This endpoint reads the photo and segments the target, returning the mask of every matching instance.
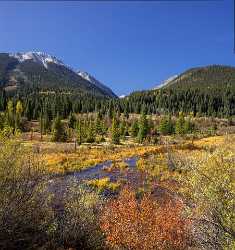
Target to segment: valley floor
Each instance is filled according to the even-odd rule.
[[[202,154],[207,150],[214,148],[217,148],[229,141],[230,145],[235,147],[235,143],[232,141],[235,135],[234,133],[229,135],[213,136],[200,139],[190,140],[184,139],[179,137],[175,138],[168,136],[161,138],[161,142],[160,145],[142,145],[126,140],[120,145],[112,145],[107,143],[99,144],[85,144],[75,147],[74,143],[43,142],[36,140],[23,140],[23,144],[27,147],[32,147],[33,151],[39,155],[46,163],[46,172],[61,174],[68,172],[77,171],[94,166],[95,165],[107,161],[119,162],[132,157],[138,157],[138,158],[161,154],[166,157],[168,152],[176,152],[184,155],[197,155]]]
[[[108,143],[75,145],[74,143],[58,143],[33,139],[29,140],[22,136],[2,144],[3,150],[0,154],[1,177],[0,184],[7,187],[4,192],[0,192],[0,196],[4,202],[0,213],[0,217],[8,216],[9,202],[14,219],[1,226],[11,228],[7,232],[18,227],[22,229],[19,240],[12,234],[0,231],[0,235],[12,240],[6,240],[1,243],[10,249],[27,244],[31,247],[34,239],[35,249],[93,249],[206,249],[210,250],[219,249],[233,249],[235,240],[233,235],[234,215],[233,208],[235,200],[233,173],[235,165],[235,134],[229,134],[195,139],[177,136],[161,136],[157,145],[143,145],[135,143],[127,137],[125,141],[121,141],[121,145],[113,145]],[[26,235],[23,242],[21,234]],[[19,144],[23,147],[21,152]]]

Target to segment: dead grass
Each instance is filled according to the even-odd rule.
[[[51,142],[29,141],[23,142],[25,146],[32,147],[34,151],[39,153],[42,160],[43,159],[46,163],[48,173],[58,173],[62,174],[68,171],[77,171],[104,162],[108,160],[112,161],[121,168],[123,167],[121,163],[124,159],[136,156],[144,158],[151,155],[157,155],[164,154],[170,150],[186,156],[203,154],[207,149],[212,150],[216,147],[225,143],[229,143],[234,146],[233,140],[235,136],[233,134],[228,136],[216,136],[195,140],[193,144],[189,141],[182,140],[179,144],[161,145],[152,146],[130,145],[126,144],[117,146],[107,145],[83,145],[74,150],[74,143],[55,143]]]

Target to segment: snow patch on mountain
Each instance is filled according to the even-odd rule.
[[[54,63],[58,65],[66,66],[67,67],[61,60],[59,60],[55,57],[45,53],[41,52],[31,52],[21,53],[17,52],[19,53],[13,53],[9,54],[10,56],[15,58],[18,59],[19,62],[23,62],[27,60],[33,60],[33,61],[42,65],[46,68],[48,68],[48,63]]]
[[[119,98],[121,99],[126,97],[126,95],[120,95]]]
[[[178,75],[173,75],[175,76],[172,76],[158,85],[152,89],[156,89],[154,90],[159,89],[167,85],[172,81],[178,77]]]
[[[82,71],[78,71],[77,74],[83,78],[91,83],[96,84],[97,80],[87,73],[88,72]]]
[[[93,84],[98,87],[104,91],[108,93],[114,97],[116,97],[116,96],[112,91],[112,90],[100,82],[88,73],[84,71],[77,71],[77,73],[78,75],[92,84]]]

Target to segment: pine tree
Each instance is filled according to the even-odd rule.
[[[90,121],[87,133],[87,137],[86,141],[89,143],[94,143],[95,141],[95,131],[94,126],[92,121],[90,119]]]
[[[21,116],[23,112],[23,106],[21,101],[19,101],[21,100],[17,101],[16,108],[16,115],[17,115]]]
[[[140,119],[139,126],[138,139],[139,143],[142,143],[146,138],[149,131],[148,121],[146,115],[145,111],[142,111],[142,113]]]
[[[184,127],[184,133],[188,134],[186,133],[192,133],[193,131],[193,124],[191,120],[191,116],[189,117],[185,120]]]
[[[4,114],[0,113],[0,130],[2,130],[4,126],[5,120]]]
[[[101,120],[99,115],[97,115],[95,122],[95,131],[97,135],[102,135],[103,130]]]
[[[126,122],[124,121],[123,120],[120,124],[120,130],[119,128],[120,134],[120,136],[125,137],[126,127]]]
[[[50,132],[51,125],[51,121],[47,112],[46,110],[43,116],[44,129],[44,133],[48,132],[49,130]]]
[[[164,116],[161,120],[159,126],[159,130],[161,134],[166,135],[169,133],[168,124],[168,120],[166,116]]]
[[[133,138],[137,137],[139,129],[138,122],[136,119],[132,124],[131,129],[131,135]]]
[[[76,118],[74,114],[72,113],[70,113],[68,121],[68,124],[69,128],[73,128],[74,130],[76,123]]]
[[[100,133],[101,136],[100,141],[103,142],[105,141],[105,135],[107,130],[108,130],[104,120],[101,122],[101,135]]]
[[[44,128],[43,115],[41,111],[39,119],[40,133],[40,137],[42,141],[42,136],[45,130]]]
[[[110,107],[108,109],[108,114],[107,112],[108,118],[112,119],[114,115],[113,116],[114,110],[113,112],[113,107],[111,104]]]
[[[81,145],[83,141],[82,127],[82,123],[80,118],[77,123],[76,130],[77,128],[77,141],[78,145]]]
[[[112,143],[117,144],[121,143],[120,142],[119,126],[118,121],[115,115],[114,116],[112,120],[111,135],[111,139]]]
[[[41,135],[47,133],[49,130],[50,132],[51,124],[51,120],[50,122],[48,114],[47,112],[42,110],[40,113],[39,118],[39,122]]]
[[[52,129],[52,141],[57,142],[62,142],[66,141],[67,137],[65,129],[59,116],[58,114],[57,117],[53,120]]]
[[[172,121],[171,116],[164,116],[161,120],[159,126],[159,130],[161,134],[165,135],[172,134],[174,130],[174,127]]]
[[[129,113],[126,107],[124,110],[124,117],[127,119],[129,119]]]
[[[14,106],[12,101],[10,99],[7,104],[6,115],[6,123],[8,124],[5,124],[11,127],[14,127],[15,123],[14,125]]]
[[[1,93],[0,98],[0,111],[4,111],[6,106],[6,95],[5,90],[1,90],[0,93]]]
[[[185,130],[184,125],[185,127],[185,121],[184,116],[182,112],[181,113],[180,111],[179,116],[176,122],[175,130],[176,134],[183,135],[185,131],[184,128]]]
[[[16,108],[15,123],[15,128],[18,128],[18,130],[21,126],[21,122],[23,121],[21,121],[23,110],[23,106],[21,101],[19,101],[21,100],[17,101]]]

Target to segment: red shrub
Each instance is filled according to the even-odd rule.
[[[106,242],[108,246],[113,248],[117,247],[121,247],[129,249],[185,249],[189,241],[189,228],[190,224],[187,219],[183,218],[182,213],[183,208],[181,204],[176,204],[168,201],[163,205],[161,206],[148,195],[145,195],[142,200],[136,200],[134,192],[124,188],[117,200],[114,200],[107,204],[101,217],[101,228],[106,236]]]

